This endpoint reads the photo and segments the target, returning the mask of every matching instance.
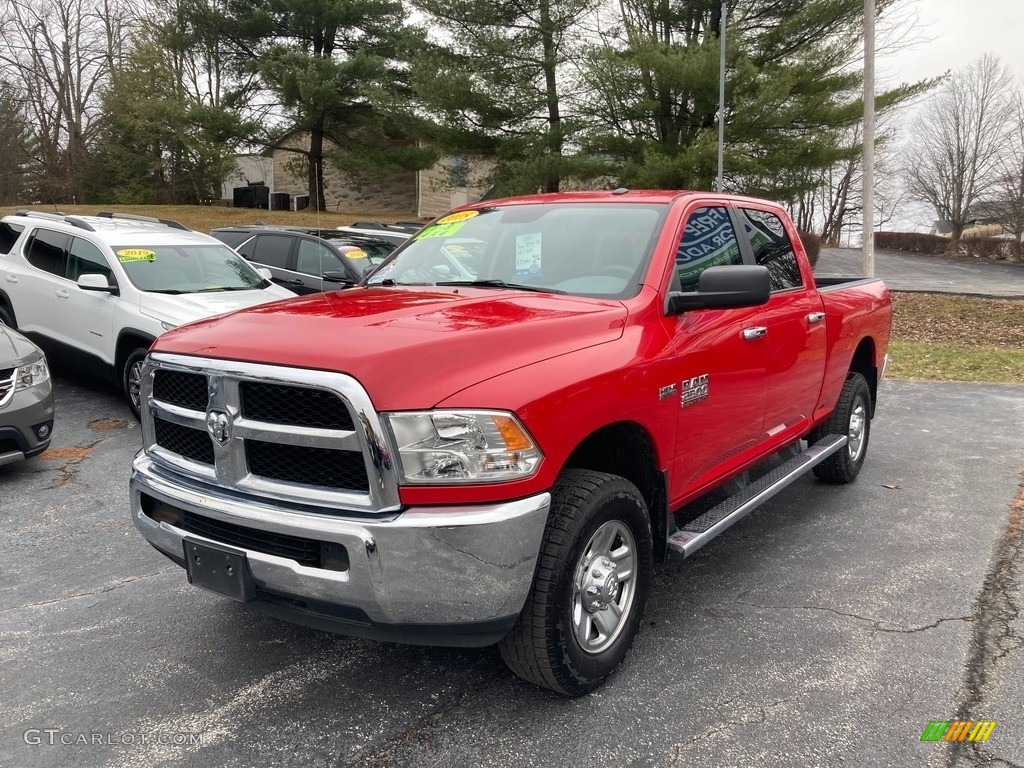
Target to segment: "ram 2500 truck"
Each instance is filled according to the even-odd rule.
[[[808,470],[827,482],[852,482],[865,460],[879,383],[884,371],[892,315],[887,288],[877,279],[815,281],[801,241],[784,209],[767,201],[708,193],[615,191],[491,200],[447,214],[422,230],[355,288],[256,307],[172,330],[155,341],[142,373],[144,447],[134,461],[130,492],[133,523],[154,547],[186,569],[189,581],[287,620],[357,636],[429,644],[479,646],[495,643],[516,675],[569,696],[585,693],[604,681],[622,660],[638,631],[655,564],[673,552],[686,557]],[[709,493],[729,496],[708,510]]]

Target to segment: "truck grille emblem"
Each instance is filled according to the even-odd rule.
[[[226,413],[219,411],[210,411],[207,415],[207,427],[208,431],[214,440],[221,445],[226,445],[231,439],[231,422],[230,418]]]

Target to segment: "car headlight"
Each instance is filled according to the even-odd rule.
[[[533,476],[541,462],[542,454],[526,430],[511,413],[497,411],[457,411],[400,412],[385,414],[396,442],[404,482],[411,484],[472,483],[507,481]]]
[[[15,390],[20,391],[43,383],[49,380],[50,376],[45,357],[33,362],[17,368]]]

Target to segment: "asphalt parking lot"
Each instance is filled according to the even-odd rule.
[[[1024,387],[889,382],[884,385],[866,467],[856,484],[837,488],[805,478],[690,559],[660,568],[643,630],[625,664],[609,683],[590,697],[569,701],[521,682],[504,668],[496,651],[416,648],[337,637],[279,622],[188,586],[183,572],[144,543],[128,520],[126,487],[130,460],[140,443],[140,431],[116,393],[84,379],[57,377],[58,416],[50,454],[0,469],[0,670],[0,766],[542,766],[571,764],[611,766],[1024,765],[1024,653],[1021,649],[1021,515],[1012,511],[1024,465]],[[990,741],[978,748],[919,741],[929,720],[997,719]]]
[[[1024,298],[1024,265],[1017,263],[998,263],[974,261],[967,258],[953,258],[878,250],[875,254],[875,276],[882,278],[891,290],[965,294],[1009,298]],[[814,273],[819,276],[844,276],[861,274],[862,252],[858,249],[822,248]]]

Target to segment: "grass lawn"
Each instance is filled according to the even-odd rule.
[[[389,222],[417,219],[413,215],[394,211],[352,212],[322,211],[318,216],[315,210],[309,209],[299,212],[236,208],[213,206],[176,205],[130,206],[106,205],[59,205],[60,211],[67,214],[94,215],[101,211],[112,211],[145,215],[175,220],[197,231],[206,233],[217,227],[260,222],[269,224],[332,227],[350,224],[358,220],[371,220]],[[52,213],[53,205],[40,204],[0,207],[0,215],[7,215],[23,208]]]
[[[893,292],[894,315],[889,367],[886,375],[893,378],[1008,383],[1024,384],[1024,301]]]

